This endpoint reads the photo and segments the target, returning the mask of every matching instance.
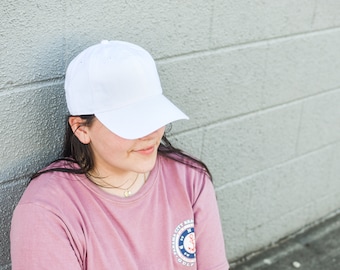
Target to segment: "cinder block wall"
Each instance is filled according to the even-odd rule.
[[[9,233],[11,214],[25,187],[31,174],[58,156],[61,148],[66,110],[63,93],[63,78],[67,64],[81,50],[103,39],[120,39],[136,43],[148,49],[156,59],[165,93],[190,116],[192,120],[175,123],[171,131],[171,138],[174,143],[204,160],[209,166],[213,174],[221,213],[229,260],[234,261],[248,253],[262,248],[293,232],[334,212],[340,207],[340,73],[340,0],[243,0],[149,1],[67,0],[60,1],[32,0],[21,1],[9,0],[1,3],[0,58],[0,145],[2,149],[0,159],[0,269],[10,269],[9,244]]]

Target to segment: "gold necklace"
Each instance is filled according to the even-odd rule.
[[[137,180],[138,179],[139,173],[137,173],[136,177],[130,186],[126,188],[122,188],[122,186],[123,186],[127,183],[129,179],[122,184],[118,186],[114,186],[108,183],[102,179],[100,180],[106,184],[106,186],[100,184],[95,181],[93,181],[95,184],[103,188],[106,188],[119,189],[124,191],[123,194],[126,198],[131,196],[132,194],[131,190],[129,190],[133,187]],[[144,181],[143,185],[146,181],[146,175],[144,172]]]
[[[95,176],[89,173],[86,174],[89,179],[90,180],[96,184],[98,186],[105,188],[120,188],[126,184],[130,179],[128,179],[120,185],[118,186],[114,186],[110,184],[103,180],[104,177]],[[106,186],[102,185],[97,182],[96,178],[99,179],[106,184]],[[139,174],[137,174],[136,179],[138,175]]]
[[[118,189],[124,190],[124,193],[123,193],[126,198],[132,195],[132,193],[130,189],[136,182],[138,178],[139,174],[140,173],[138,173],[135,179],[130,186],[126,188],[122,188],[118,187]]]
[[[129,187],[125,188],[118,187],[118,189],[124,190],[124,194],[123,192],[125,198],[129,197],[133,194],[132,193],[130,189],[136,182],[138,178],[139,174],[138,172],[137,176],[133,182]],[[144,172],[144,180],[143,184],[145,184],[146,180],[146,175]]]

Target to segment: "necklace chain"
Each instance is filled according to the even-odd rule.
[[[100,180],[106,184],[104,185],[102,185],[97,182],[98,181],[93,181],[95,184],[103,188],[107,188],[123,190],[124,191],[123,194],[126,198],[131,196],[132,194],[131,189],[135,184],[137,180],[139,175],[141,174],[137,173],[136,176],[136,177],[130,185],[126,188],[122,188],[129,180],[129,179],[127,180],[122,184],[118,186],[114,186],[108,183],[102,179]],[[143,185],[146,181],[146,175],[144,172],[144,181]],[[94,177],[91,175],[89,173],[89,176],[91,176],[90,179]]]

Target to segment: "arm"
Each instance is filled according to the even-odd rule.
[[[41,206],[33,204],[22,204],[17,206],[13,216],[11,228],[11,248],[12,270],[41,270],[45,269],[52,270],[82,270],[80,256],[76,248],[76,243],[69,230],[59,216],[51,211]]]
[[[193,206],[195,225],[196,247],[196,251],[197,269],[202,270],[227,270],[229,267],[226,257],[223,234],[221,224],[216,198],[213,186],[209,178],[206,176],[198,181],[203,181],[198,190],[198,196]]]

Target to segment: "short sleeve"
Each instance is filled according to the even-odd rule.
[[[209,178],[205,176],[202,183],[199,187],[197,198],[193,206],[195,225],[196,247],[196,255],[197,269],[202,270],[226,270],[230,268],[226,256],[223,234],[216,197],[213,185]]]
[[[78,270],[82,269],[82,265],[79,252],[76,248],[74,239],[72,239],[67,227],[59,216],[51,211],[39,205],[29,203],[27,204],[21,204],[17,206],[14,212],[12,219],[10,241],[11,239],[11,248],[12,270],[61,270]]]

